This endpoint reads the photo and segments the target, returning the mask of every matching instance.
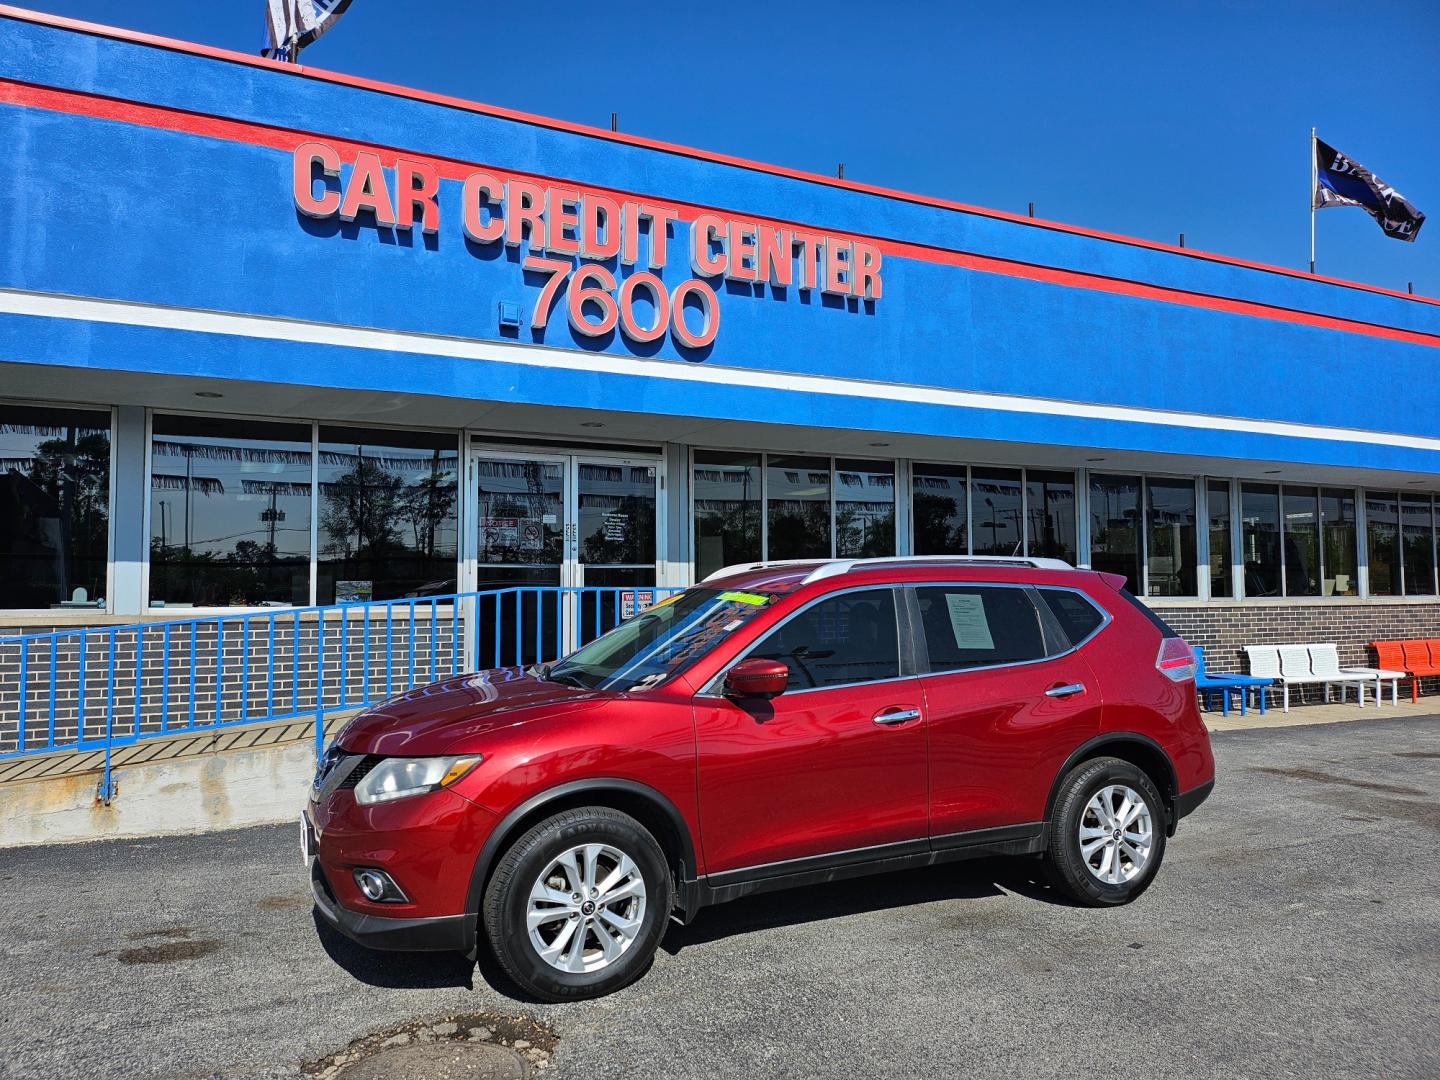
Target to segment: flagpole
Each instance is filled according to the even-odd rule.
[[[1315,221],[1315,208],[1314,201],[1317,179],[1316,144],[1316,128],[1312,126],[1310,145],[1310,188],[1308,198],[1310,209],[1310,274],[1315,274],[1316,258]]]

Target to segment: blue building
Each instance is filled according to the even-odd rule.
[[[40,15],[0,19],[0,595],[0,624],[10,629],[127,623],[201,612],[432,595],[518,584],[647,589],[692,583],[723,564],[763,558],[971,553],[1055,556],[1116,573],[1223,666],[1239,666],[1239,645],[1263,640],[1337,640],[1356,663],[1376,636],[1438,636],[1434,492],[1440,489],[1440,307],[1435,300],[813,175],[352,78]]]

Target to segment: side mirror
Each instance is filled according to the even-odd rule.
[[[777,660],[750,658],[739,662],[730,669],[725,678],[725,692],[727,697],[771,699],[783,693],[789,681],[789,670],[783,662]]]

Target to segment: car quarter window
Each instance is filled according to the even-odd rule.
[[[1027,588],[975,585],[920,586],[915,592],[931,672],[939,672],[1035,660],[1048,655],[1040,617]]]
[[[752,650],[748,656],[783,661],[789,670],[788,690],[793,691],[895,678],[900,674],[900,653],[894,593],[889,587],[842,593],[815,603],[777,627]]]
[[[1104,622],[1104,615],[1090,602],[1076,592],[1062,589],[1040,588],[1038,592],[1056,619],[1071,645],[1076,645],[1088,638]]]

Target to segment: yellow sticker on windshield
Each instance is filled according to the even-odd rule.
[[[719,594],[718,600],[729,601],[758,606],[763,605],[768,602],[768,596],[740,591],[729,591]]]

